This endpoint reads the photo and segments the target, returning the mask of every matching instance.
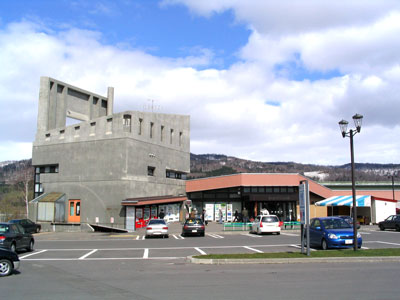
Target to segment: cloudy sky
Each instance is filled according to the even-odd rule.
[[[348,163],[350,159],[349,139],[341,137],[338,122],[345,118],[353,127],[352,116],[357,113],[364,115],[361,133],[355,136],[355,158],[357,162],[400,163],[400,1],[396,0],[245,0],[57,0],[2,0],[0,6],[0,161],[30,158],[32,143],[35,137],[40,76],[48,76],[106,96],[108,85],[115,88],[115,112],[130,110],[149,110],[150,99],[154,100],[157,112],[191,115],[191,153],[218,153],[259,161],[286,161],[332,165]]]

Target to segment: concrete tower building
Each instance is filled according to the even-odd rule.
[[[30,217],[40,222],[61,228],[77,228],[85,230],[87,225],[96,225],[109,226],[134,230],[140,223],[140,219],[155,217],[161,208],[169,209],[174,218],[182,214],[181,210],[185,203],[185,179],[190,170],[190,116],[133,111],[113,113],[114,89],[109,87],[107,98],[48,77],[42,77],[40,82],[39,107],[36,138],[33,144],[32,163],[35,168],[35,199],[31,202]],[[79,123],[67,126],[68,118],[79,120]]]

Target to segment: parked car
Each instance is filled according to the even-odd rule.
[[[13,219],[15,220],[10,220],[9,223],[18,224],[20,224],[25,230],[25,232],[32,233],[39,233],[41,229],[41,225],[36,223],[35,223],[29,219]]]
[[[385,219],[385,220],[378,223],[380,230],[391,229],[395,229],[396,231],[400,231],[400,215],[392,215]]]
[[[310,246],[320,247],[324,250],[331,248],[346,248],[353,247],[353,227],[347,222],[341,218],[337,217],[326,217],[322,218],[315,218],[311,219],[310,224]],[[362,238],[360,233],[357,233],[357,245],[360,249],[362,245]]]
[[[150,219],[148,223],[146,228],[146,232],[145,234],[146,238],[152,236],[160,236],[168,238],[168,226],[164,220],[162,219]]]
[[[4,249],[0,249],[0,277],[6,276],[10,275],[13,271],[18,269],[20,264],[20,261],[18,256],[16,253],[9,250]]]
[[[182,236],[193,235],[205,236],[205,226],[203,222],[200,218],[191,218],[186,220],[182,228]]]
[[[23,227],[18,224],[6,223],[0,223],[0,248],[4,248],[13,251],[11,252],[16,252],[22,249],[26,249],[28,251],[33,251],[34,247],[34,239],[31,233],[26,233]]]
[[[353,218],[349,216],[336,216],[339,217],[346,221],[347,222],[353,227]],[[356,225],[357,229],[360,229],[360,222],[357,221]]]
[[[275,233],[280,236],[281,228],[283,222],[280,222],[279,218],[275,215],[260,215],[255,218],[255,219],[251,226],[251,232],[258,233],[256,234],[271,233]]]

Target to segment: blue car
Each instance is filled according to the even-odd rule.
[[[338,217],[322,217],[320,218],[315,218],[311,219],[310,224],[310,246],[320,247],[324,250],[331,248],[353,248],[353,227],[343,219]],[[361,233],[357,233],[357,245],[360,249],[362,245],[362,238],[360,234]]]

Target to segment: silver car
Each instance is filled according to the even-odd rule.
[[[256,234],[271,233],[275,233],[278,235],[280,235],[282,222],[280,222],[278,217],[274,215],[258,215],[252,224],[251,232],[258,233]]]
[[[162,219],[151,219],[148,223],[146,229],[146,235],[145,233],[146,238],[152,236],[161,236],[167,238],[168,238],[168,226],[164,220]]]

